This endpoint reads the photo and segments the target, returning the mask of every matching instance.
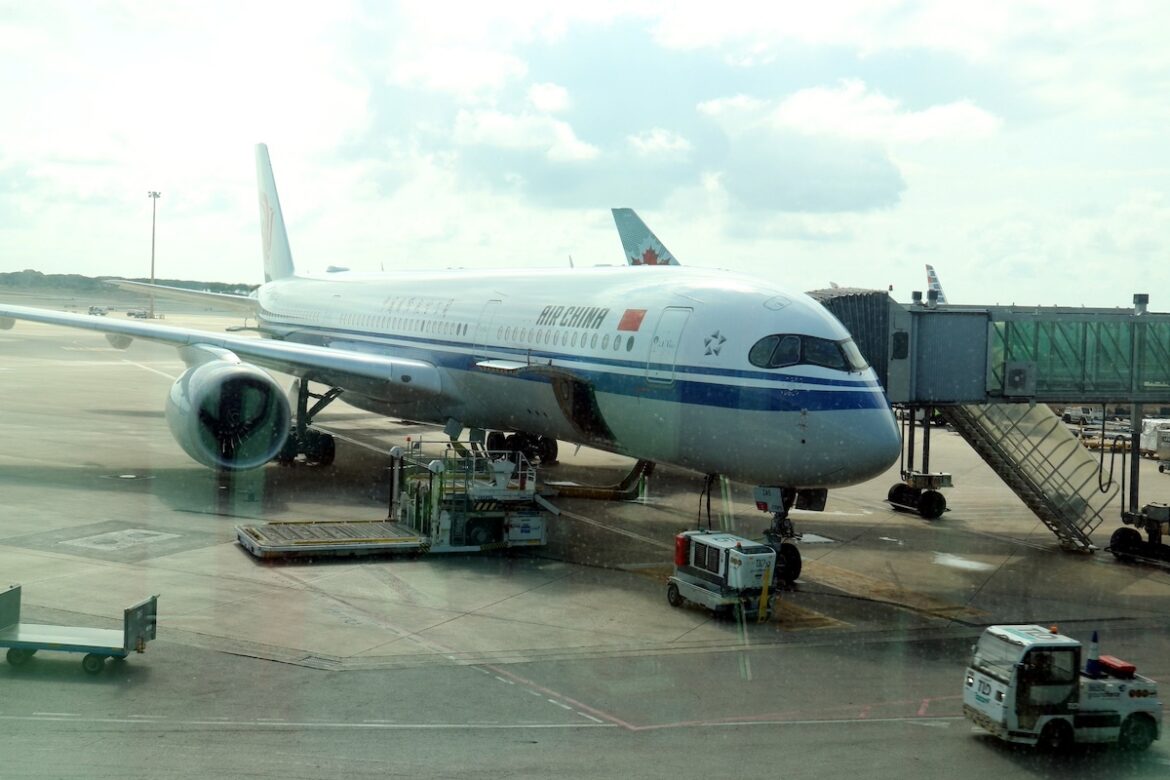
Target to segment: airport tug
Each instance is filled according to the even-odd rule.
[[[967,718],[1002,740],[1039,746],[1057,752],[1076,742],[1094,743],[1117,742],[1123,750],[1142,751],[1161,735],[1162,704],[1158,697],[1157,682],[1137,674],[1134,666],[1109,655],[1099,656],[1097,633],[1093,634],[1085,666],[1081,667],[1081,642],[1037,625],[1001,625],[988,627],[975,646],[966,674],[962,709]]]
[[[755,616],[761,622],[770,616],[770,585],[776,559],[774,550],[757,542],[727,533],[707,530],[692,530],[679,533],[675,538],[674,573],[667,586],[667,599],[672,606],[679,607],[689,600],[720,614],[727,614],[738,608],[747,616]]]

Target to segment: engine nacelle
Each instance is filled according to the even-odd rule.
[[[273,459],[281,449],[289,433],[291,420],[289,404],[278,384],[264,371],[250,364],[220,360],[211,360],[186,370],[172,386],[166,405],[166,418],[175,439],[189,456],[201,464],[214,469],[245,470],[259,467]]]

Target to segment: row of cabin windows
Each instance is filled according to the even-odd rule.
[[[469,324],[445,321],[416,319],[399,317],[389,317],[373,315],[345,314],[341,318],[341,325],[374,328],[380,328],[387,331],[406,332],[417,332],[434,335],[458,337],[466,336],[469,330]]]
[[[562,331],[500,326],[496,338],[506,341],[515,340],[532,346],[577,347],[604,351],[611,350],[620,351],[624,342],[626,352],[632,352],[634,345],[634,336],[630,335],[624,339],[619,335]],[[379,327],[385,330],[407,332],[413,331],[432,335],[462,337],[468,334],[470,325],[463,323],[357,314],[342,314],[340,325],[372,328]],[[316,312],[284,312],[285,317],[296,319],[319,319]]]
[[[497,338],[506,342],[515,341],[533,346],[578,347],[605,351],[611,349],[611,336],[607,333],[603,334],[574,331],[563,331],[506,327],[502,326],[497,331]],[[622,335],[618,334],[612,336],[612,351],[619,351],[623,343]],[[624,341],[626,352],[633,351],[634,338],[631,334]]]
[[[749,352],[749,363],[760,368],[777,368],[802,364],[807,364],[845,371],[863,371],[868,365],[851,338],[836,341],[812,336],[792,334],[775,334],[764,337],[755,343]]]

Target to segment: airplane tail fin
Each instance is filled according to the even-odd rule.
[[[294,267],[286,230],[278,197],[267,146],[259,143],[256,148],[256,157],[259,197],[260,219],[265,282],[294,275]]]
[[[627,263],[631,265],[680,265],[676,259],[634,211],[628,208],[613,208],[612,212],[623,248]]]
[[[933,290],[937,291],[937,303],[946,305],[947,301],[937,274],[932,265],[927,264],[926,268],[928,284],[928,290]]]

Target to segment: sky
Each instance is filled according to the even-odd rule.
[[[516,267],[615,264],[624,260],[609,208],[634,207],[684,265],[729,269],[806,290],[838,285],[892,290],[899,301],[926,287],[924,264],[934,264],[952,303],[1129,306],[1134,292],[1149,292],[1153,310],[1170,312],[1170,2],[913,2],[898,0],[791,2],[399,2],[0,2],[0,271],[149,276],[153,204],[157,205],[155,264],[158,277],[245,283],[262,282],[254,146],[268,143],[297,270]]]

